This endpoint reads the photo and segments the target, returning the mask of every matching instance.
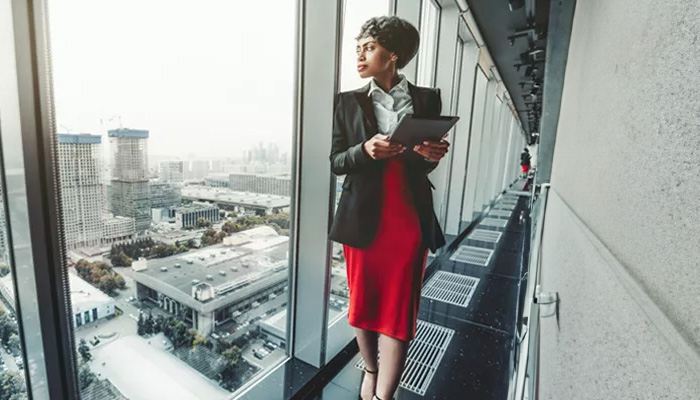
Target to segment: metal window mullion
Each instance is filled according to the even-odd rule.
[[[327,237],[327,233],[333,210],[332,204],[333,200],[330,190],[332,179],[328,155],[330,151],[334,97],[338,87],[337,82],[339,60],[341,1],[315,0],[305,0],[300,11],[300,45],[298,60],[298,95],[294,174],[297,184],[292,196],[295,234],[291,246],[291,256],[293,268],[291,302],[293,308],[290,335],[291,355],[315,367],[321,367],[326,363],[327,315],[331,274],[330,269],[331,244]]]
[[[438,26],[436,44],[436,65],[442,67],[436,68],[435,81],[436,87],[441,89],[443,104],[443,113],[454,113],[457,97],[457,92],[454,81],[460,72],[455,73],[456,61],[459,49],[457,40],[460,14],[456,5],[442,6],[439,14],[440,20]],[[434,205],[437,217],[441,226],[445,226],[447,206],[446,201],[449,189],[448,174],[451,167],[453,152],[449,152],[430,175],[435,187],[434,195]]]
[[[9,197],[8,205],[16,268],[18,287],[17,297],[24,329],[24,343],[30,380],[28,389],[33,398],[77,398],[72,337],[72,313],[65,312],[71,308],[64,285],[65,279],[60,234],[60,205],[53,144],[54,140],[47,17],[45,1],[16,0],[12,2],[12,18],[15,52],[17,91],[20,131],[2,131]]]

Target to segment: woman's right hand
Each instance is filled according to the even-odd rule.
[[[377,160],[389,158],[399,154],[407,149],[402,145],[397,143],[393,143],[388,140],[389,136],[378,133],[364,143],[363,147],[365,151],[372,159]]]

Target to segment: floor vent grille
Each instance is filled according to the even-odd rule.
[[[506,227],[509,221],[504,219],[486,218],[485,219],[484,218],[480,224],[480,225],[487,226],[502,228]]]
[[[493,210],[488,213],[489,216],[492,216],[504,218],[510,218],[512,214],[512,211],[506,210]]]
[[[464,263],[473,264],[481,266],[487,266],[493,254],[493,250],[476,247],[473,246],[461,245],[450,258],[449,260]]]
[[[416,336],[411,342],[409,346],[406,363],[400,381],[399,386],[403,388],[419,395],[424,396],[429,386],[451,340],[454,334],[454,330],[420,320],[418,320]],[[354,366],[361,370],[364,368],[364,360],[360,357]]]
[[[428,298],[462,307],[467,307],[475,291],[480,279],[459,274],[442,271],[437,271],[424,287],[422,291],[422,296]]]
[[[467,239],[476,240],[493,243],[498,243],[502,235],[502,232],[493,231],[489,230],[475,229],[467,237]]]

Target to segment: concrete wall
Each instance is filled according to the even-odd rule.
[[[568,217],[553,207],[546,216],[543,290],[561,292],[562,331],[557,332],[550,320],[543,320],[541,392],[544,399],[578,398],[583,399],[613,398],[674,399],[699,398],[700,355],[700,95],[700,9],[696,0],[587,0],[576,4],[552,169],[552,186],[572,211]],[[589,242],[576,234],[590,228]],[[580,230],[571,224],[581,218]]]
[[[548,203],[542,249],[542,291],[547,292],[558,291],[560,296],[560,325],[558,329],[555,317],[542,318],[540,328],[540,365],[539,382],[540,400],[569,400],[628,399],[643,400],[672,399],[685,400],[700,398],[700,362],[691,347],[685,343],[674,326],[646,295],[644,291],[596,237],[575,215],[556,193],[552,193]]]
[[[578,2],[575,13],[552,171],[552,186],[628,270],[687,340],[700,351],[700,95],[700,10],[697,0],[590,0]]]

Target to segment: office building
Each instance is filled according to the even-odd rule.
[[[184,178],[184,161],[164,161],[159,164],[159,178],[161,181],[173,183],[182,183]]]
[[[186,207],[178,207],[170,209],[170,217],[174,218],[176,226],[180,228],[196,227],[200,218],[209,221],[212,225],[220,220],[219,207],[211,203],[195,202],[191,205]]]
[[[110,212],[118,216],[134,218],[137,232],[149,229],[151,221],[149,181],[148,176],[148,157],[147,142],[150,132],[145,130],[119,129],[107,131],[110,139],[111,155],[111,166],[112,174],[109,189]]]
[[[161,181],[149,181],[150,197],[150,205],[151,209],[176,207],[180,205],[181,201],[181,189],[180,185],[173,184]]]
[[[288,237],[278,235],[272,228],[263,226],[229,236],[224,244],[211,246],[161,259],[139,260],[132,266],[138,300],[152,302],[168,312],[180,316],[203,336],[215,331],[221,325],[229,322],[239,314],[254,307],[256,302],[261,302],[284,291],[287,284],[288,246]]]
[[[246,192],[284,196],[290,196],[291,188],[291,179],[290,175],[265,175],[257,174],[233,173],[229,175],[229,186],[232,190]]]
[[[101,137],[97,135],[85,134],[58,134],[57,141],[63,224],[67,249],[71,250],[81,247],[99,246],[102,235],[102,219],[104,204],[103,189],[100,178],[101,172]]]
[[[210,164],[209,160],[192,160],[191,163],[191,179],[198,180],[202,180],[209,174],[210,170]]]
[[[108,244],[131,239],[135,236],[136,230],[135,222],[134,218],[128,217],[110,215],[106,215],[103,217],[102,244]]]
[[[230,187],[230,174],[226,173],[213,173],[208,175],[205,179],[205,185],[211,187],[220,187],[225,188]]]

